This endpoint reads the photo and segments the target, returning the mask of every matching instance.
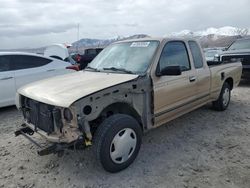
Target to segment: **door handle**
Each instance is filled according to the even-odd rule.
[[[196,79],[196,77],[194,76],[190,76],[189,79],[190,82],[194,82]]]
[[[48,72],[55,71],[57,69],[50,69],[48,70],[46,71]]]
[[[8,80],[14,78],[12,77],[3,77],[5,78],[1,78],[0,80]]]

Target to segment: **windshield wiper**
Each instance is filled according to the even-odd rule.
[[[134,74],[132,71],[124,69],[125,68],[123,68],[110,67],[106,68],[103,68],[103,70],[109,70],[116,71],[120,71],[130,74]]]
[[[84,69],[88,69],[93,70],[99,72],[101,71],[99,69],[88,66]]]

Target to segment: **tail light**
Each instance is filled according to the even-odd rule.
[[[67,69],[71,69],[77,71],[79,71],[80,70],[79,65],[72,65],[65,68]]]

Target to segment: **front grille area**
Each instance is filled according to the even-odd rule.
[[[46,104],[24,97],[22,97],[22,109],[23,115],[25,119],[27,122],[32,124],[35,126],[35,130],[38,128],[44,131],[49,134],[53,132],[54,130],[54,119],[56,119],[52,116],[55,115],[60,116],[59,118],[57,117],[56,116],[57,121],[58,119],[61,120],[61,116],[60,114],[60,110],[55,108],[54,106]]]
[[[222,59],[222,61],[229,62],[240,60],[242,63],[242,65],[250,65],[250,54],[248,55],[226,55],[224,56],[223,54]]]

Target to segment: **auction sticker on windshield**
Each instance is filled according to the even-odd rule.
[[[148,47],[150,43],[151,42],[134,42],[129,46],[132,47]]]

